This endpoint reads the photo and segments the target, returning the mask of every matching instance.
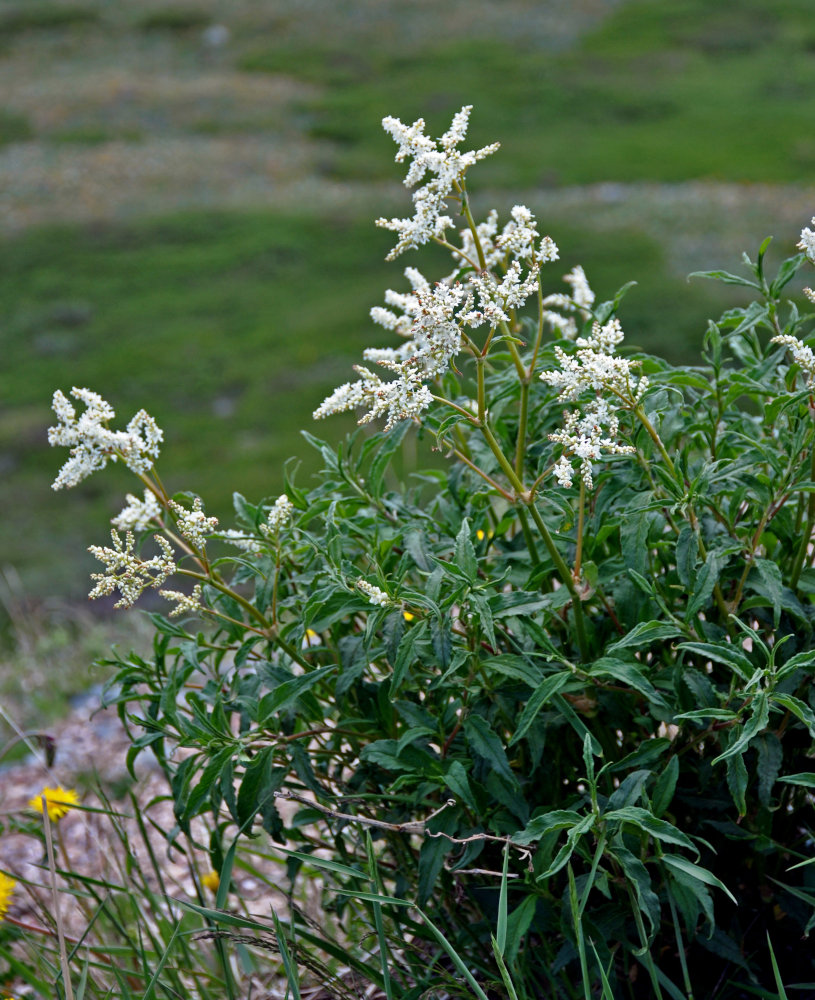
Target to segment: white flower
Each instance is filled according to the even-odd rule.
[[[114,548],[90,546],[89,551],[107,568],[104,573],[91,574],[91,579],[98,581],[88,597],[95,598],[112,594],[116,588],[123,597],[115,604],[116,608],[131,607],[147,587],[158,588],[176,569],[171,546],[163,536],[155,535],[163,554],[144,561],[132,552],[135,542],[133,532],[127,531],[124,547],[118,532],[114,529],[111,533]]]
[[[263,535],[268,538],[272,537],[278,533],[280,529],[290,520],[294,510],[294,506],[285,493],[278,497],[269,513],[265,524],[260,525],[260,530]]]
[[[556,344],[554,350],[561,369],[541,372],[540,379],[560,391],[559,400],[572,401],[587,389],[599,394],[611,391],[625,406],[632,407],[637,405],[648,387],[647,377],[635,377],[632,372],[637,363],[614,355],[614,349],[624,338],[618,319],[613,319],[603,326],[595,321],[590,338],[578,338],[576,342],[577,350],[575,355],[569,355]]]
[[[159,594],[166,599],[176,603],[176,607],[169,612],[169,618],[177,617],[185,613],[195,613],[201,609],[202,587],[200,583],[196,584],[191,594],[186,594],[182,592],[169,590],[160,590]]]
[[[801,369],[807,380],[807,388],[815,388],[815,352],[808,346],[793,336],[787,335],[780,335],[771,339],[771,343],[783,344],[789,348],[795,362]]]
[[[583,413],[576,411],[564,415],[563,429],[549,435],[550,440],[563,445],[567,453],[558,460],[553,471],[560,485],[566,487],[571,486],[574,471],[566,456],[573,456],[580,459],[580,475],[588,489],[593,486],[592,461],[599,461],[606,455],[634,453],[635,449],[631,446],[619,444],[615,439],[619,430],[619,422],[616,414],[611,411],[605,399],[597,399],[587,404]],[[607,434],[603,435],[603,428],[607,428]]]
[[[815,232],[805,227],[801,232],[801,238],[797,246],[800,250],[804,251],[810,260],[815,264]],[[815,225],[815,217],[813,217],[812,224]]]
[[[500,145],[495,143],[475,151],[462,152],[456,148],[466,136],[471,106],[465,106],[455,115],[448,131],[436,142],[424,134],[425,122],[420,118],[411,125],[405,125],[399,119],[388,116],[382,120],[383,127],[399,145],[395,158],[398,163],[408,158],[412,160],[404,182],[407,187],[414,187],[429,173],[430,179],[413,193],[414,218],[377,219],[377,225],[398,233],[398,242],[386,259],[393,259],[405,250],[414,249],[435,237],[443,237],[444,231],[454,224],[444,213],[447,199],[471,165],[494,152]]]
[[[386,301],[405,310],[402,317],[386,309],[375,310],[374,319],[387,327],[398,331],[410,339],[398,349],[370,349],[365,352],[366,358],[393,372],[398,377],[391,381],[384,380],[377,374],[361,366],[354,366],[360,377],[356,382],[342,384],[312,414],[316,420],[333,414],[364,407],[368,410],[359,421],[360,425],[387,414],[386,430],[401,420],[417,418],[432,403],[432,394],[424,382],[438,377],[447,371],[451,360],[462,350],[458,310],[472,306],[472,295],[460,282],[450,285],[440,281],[431,287],[416,270],[405,272],[414,288],[413,294],[401,296],[389,290]]]
[[[541,238],[537,228],[537,223],[531,211],[525,205],[515,205],[511,211],[511,221],[506,224],[501,234],[496,240],[497,246],[516,260],[525,260],[533,270],[537,270],[545,263],[559,259],[559,251],[553,240],[548,236]]]
[[[130,493],[126,494],[127,505],[123,508],[119,515],[112,519],[112,524],[120,531],[143,531],[153,524],[161,522],[162,509],[152,490],[144,489],[144,500],[140,501],[137,497]]]
[[[133,472],[144,474],[149,471],[158,455],[163,434],[153,418],[143,410],[138,411],[128,424],[125,431],[112,431],[107,424],[115,417],[115,411],[101,396],[85,388],[73,387],[70,394],[85,405],[85,411],[78,419],[74,407],[59,389],[54,393],[52,405],[59,424],[48,429],[48,440],[50,445],[69,447],[71,456],[61,469],[52,486],[55,490],[76,485],[96,470],[104,468],[108,461],[115,461],[120,457]]]
[[[218,532],[215,536],[223,541],[251,554],[259,554],[262,549],[258,540],[244,531],[233,529],[228,529]]]
[[[477,293],[479,308],[462,314],[461,318],[471,326],[476,327],[486,322],[493,328],[502,322],[508,322],[510,318],[507,311],[519,308],[525,303],[528,297],[536,291],[538,284],[537,272],[530,271],[523,277],[520,263],[516,260],[510,264],[500,283],[489,271],[469,276],[469,286]]]
[[[493,208],[489,214],[486,221],[476,225],[476,230],[487,270],[493,270],[501,265],[505,257],[505,251],[495,243],[495,238],[498,231],[498,212]],[[461,265],[468,261],[478,264],[478,254],[474,237],[470,229],[466,228],[459,231],[459,236],[461,243],[461,249],[454,252],[453,256],[458,268],[445,280],[449,282],[455,278]]]
[[[357,588],[361,590],[368,598],[370,603],[377,606],[387,606],[393,603],[387,593],[376,586],[363,579],[359,579],[356,584]]]
[[[562,279],[572,286],[571,300],[580,312],[584,320],[588,319],[590,315],[590,310],[595,300],[595,294],[589,284],[582,266],[577,265]]]
[[[202,548],[206,545],[206,539],[213,534],[218,524],[218,517],[205,517],[201,498],[195,497],[192,509],[188,510],[175,501],[170,501],[170,506],[177,519],[177,525],[181,535],[195,547]]]

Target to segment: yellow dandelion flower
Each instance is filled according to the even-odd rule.
[[[203,876],[201,880],[203,886],[214,894],[217,893],[219,887],[220,881],[218,872],[212,870]]]
[[[403,617],[405,621],[409,622],[415,619],[415,615],[408,611],[403,611]]]
[[[79,804],[79,797],[76,791],[72,789],[64,789],[60,786],[54,788],[45,787],[39,795],[32,798],[29,802],[29,807],[43,813],[43,798],[45,800],[48,816],[51,821],[57,821],[69,812],[73,808]]]
[[[11,899],[16,882],[11,878],[0,872],[0,923],[9,909]]]

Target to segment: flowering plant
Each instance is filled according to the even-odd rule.
[[[254,504],[235,494],[237,525],[224,531],[196,497],[169,495],[153,467],[162,433],[141,413],[121,432],[109,430],[113,409],[88,389],[72,392],[88,409],[81,419],[58,392],[52,442],[72,449],[54,487],[69,485],[113,459],[124,461],[142,480],[144,500],[132,495],[114,523],[113,547],[92,550],[104,565],[91,596],[120,592],[123,607],[175,575],[193,590],[158,590],[192,628],[156,614],[155,660],[119,659],[110,697],[135,731],[133,755],[150,746],[171,778],[178,833],[204,812],[215,822],[210,854],[223,905],[240,838],[265,831],[275,844],[290,844],[289,877],[319,868],[341,888],[331,902],[339,925],[366,911],[377,944],[319,933],[294,909],[274,928],[276,946],[295,980],[291,941],[323,948],[391,996],[415,997],[436,989],[502,990],[510,996],[729,997],[815,977],[811,952],[798,944],[815,925],[811,816],[815,727],[812,534],[815,527],[815,354],[801,339],[813,320],[782,295],[800,266],[815,259],[815,236],[804,229],[799,252],[767,275],[765,242],[743,276],[717,271],[702,275],[749,287],[757,300],[709,324],[701,366],[674,367],[659,358],[624,355],[620,294],[599,304],[581,267],[564,276],[568,291],[550,291],[558,249],[525,206],[475,222],[465,179],[469,169],[498,146],[462,153],[470,110],[463,107],[439,141],[428,138],[423,122],[384,121],[415,189],[413,217],[378,221],[398,236],[391,259],[431,241],[450,251],[453,270],[436,282],[408,267],[409,291],[389,291],[371,317],[402,343],[368,351],[357,378],[328,395],[314,417],[361,408],[363,426],[384,417],[382,432],[359,431],[336,448],[306,434],[325,460],[320,482],[307,490],[288,475],[284,496]],[[449,457],[449,471],[426,470],[410,485],[396,485],[392,459],[413,427]],[[260,916],[251,916],[255,933],[272,933]],[[277,810],[282,798],[300,806],[294,814]],[[215,627],[196,632],[198,616]]]

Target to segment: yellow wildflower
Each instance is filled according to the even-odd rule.
[[[405,610],[403,613],[403,617],[405,621],[409,622],[415,619],[415,615],[410,612]]]
[[[211,870],[201,878],[202,885],[213,893],[217,893],[219,887],[220,881],[218,872]]]
[[[76,791],[72,789],[64,789],[60,786],[54,788],[45,787],[39,795],[32,798],[29,802],[29,807],[43,813],[43,798],[45,800],[48,816],[51,821],[57,821],[65,815],[74,807],[79,804],[79,797]]]
[[[9,909],[11,899],[16,882],[11,878],[0,872],[0,923]]]

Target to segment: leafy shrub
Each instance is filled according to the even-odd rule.
[[[495,147],[462,153],[469,112],[465,107],[438,143],[424,136],[424,124],[385,119],[416,189],[414,217],[378,221],[399,237],[390,257],[433,241],[452,252],[453,273],[434,284],[409,267],[407,292],[389,291],[373,319],[403,338],[401,347],[366,351],[367,363],[396,376],[390,380],[365,367],[317,408],[316,416],[363,407],[362,429],[335,447],[306,434],[325,462],[318,484],[305,489],[289,467],[285,495],[252,503],[235,494],[236,527],[224,532],[191,494],[169,495],[155,471],[162,431],[143,410],[118,432],[110,405],[87,389],[72,390],[84,413],[57,392],[51,441],[72,451],[54,486],[70,486],[113,459],[129,465],[146,487],[114,520],[113,546],[91,549],[102,563],[91,597],[120,593],[123,607],[151,587],[176,605],[168,618],[155,614],[155,656],[118,659],[109,697],[134,727],[133,757],[149,746],[171,778],[179,836],[202,814],[212,821],[211,862],[226,885],[242,839],[262,834],[289,848],[291,880],[316,871],[337,883],[330,910],[349,932],[340,944],[292,912],[275,926],[277,946],[291,983],[320,947],[394,997],[492,989],[516,997],[740,997],[815,979],[807,936],[815,923],[811,817],[815,726],[812,537],[815,526],[815,353],[799,339],[813,318],[782,296],[807,257],[815,261],[815,234],[805,228],[798,253],[768,275],[765,242],[742,276],[719,271],[701,275],[750,288],[756,301],[709,324],[701,365],[676,367],[656,357],[620,355],[622,291],[600,304],[580,267],[566,275],[568,292],[550,292],[556,248],[522,205],[500,229],[496,212],[477,226],[470,213],[465,173]],[[449,455],[448,473],[427,470],[401,485],[393,461],[415,426],[419,441]],[[449,203],[458,205],[466,227],[452,243]],[[189,581],[193,591],[161,590],[170,576]],[[367,434],[367,423],[385,416],[385,431]],[[352,935],[362,912],[371,934]]]

